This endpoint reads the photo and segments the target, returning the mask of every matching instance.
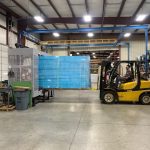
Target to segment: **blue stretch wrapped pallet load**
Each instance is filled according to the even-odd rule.
[[[69,89],[73,88],[80,89],[85,89],[90,88],[91,84],[90,77],[90,57],[88,56],[40,56],[39,61],[39,84],[40,88],[60,88],[65,89],[65,88]]]

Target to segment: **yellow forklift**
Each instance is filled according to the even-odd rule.
[[[146,105],[150,104],[150,80],[147,79],[149,78],[144,78],[144,80],[141,76],[140,67],[144,62],[138,61],[118,61],[114,62],[113,67],[111,61],[102,61],[101,67],[100,80],[100,98],[101,102],[107,104],[111,104],[117,102],[139,102]],[[131,72],[130,78],[127,79],[129,80],[123,81],[117,81],[118,76],[120,76],[120,73],[124,65],[122,64],[128,64],[126,65],[130,66]]]

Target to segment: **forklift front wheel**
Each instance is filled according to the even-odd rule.
[[[112,91],[108,91],[104,93],[103,98],[103,102],[107,104],[111,104],[115,102],[115,96],[113,92]]]
[[[145,93],[141,95],[140,98],[140,102],[145,105],[149,105],[150,103],[150,94]]]

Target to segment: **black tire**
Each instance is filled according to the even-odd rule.
[[[102,102],[106,104],[113,104],[115,101],[115,94],[111,91],[107,91],[105,92],[104,93],[102,98]]]
[[[145,93],[140,96],[140,100],[139,100],[141,104],[146,105],[150,105],[150,93]]]

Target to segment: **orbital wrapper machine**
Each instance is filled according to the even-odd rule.
[[[9,76],[9,81],[10,85],[18,87],[27,87],[31,89],[32,90],[31,97],[33,98],[38,96],[42,93],[41,92],[39,89],[39,55],[48,55],[48,54],[32,48],[10,48],[8,52],[9,70],[9,72],[13,72],[14,76],[10,77]]]

